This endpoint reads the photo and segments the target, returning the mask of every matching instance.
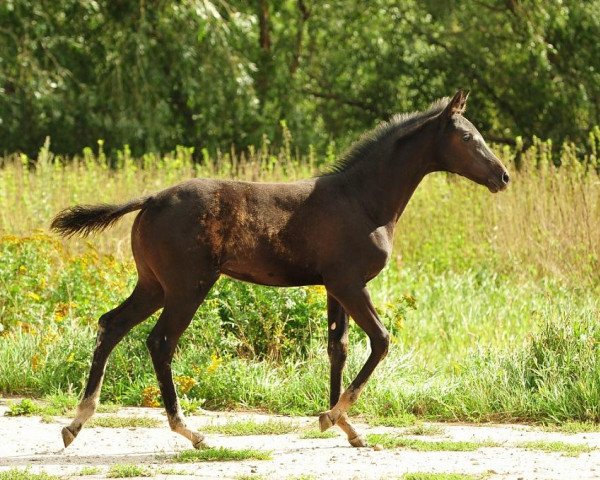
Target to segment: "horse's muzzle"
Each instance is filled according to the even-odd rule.
[[[510,181],[510,177],[507,171],[505,170],[497,177],[492,177],[488,179],[488,185],[487,183],[488,188],[492,193],[496,193],[505,189],[506,189]]]

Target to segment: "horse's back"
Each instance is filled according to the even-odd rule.
[[[193,179],[167,189],[154,196],[136,220],[132,234],[132,243],[136,260],[152,263],[154,270],[173,269],[173,264],[181,264],[181,268],[194,268],[195,264],[216,269],[232,277],[264,284],[277,285],[320,283],[314,247],[309,240],[312,232],[310,218],[319,215],[311,201],[316,182],[306,181],[287,183],[261,183],[205,179]]]

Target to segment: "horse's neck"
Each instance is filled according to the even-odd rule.
[[[397,149],[392,148],[386,149],[388,153],[377,158],[365,159],[362,165],[348,172],[350,178],[348,183],[352,185],[353,191],[369,216],[378,226],[388,226],[388,230],[392,232],[397,222],[407,205],[414,192],[424,177],[431,169],[428,161],[431,154],[431,143],[421,135],[415,136],[407,140]]]

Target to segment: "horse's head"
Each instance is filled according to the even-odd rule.
[[[439,170],[447,171],[461,175],[479,184],[487,186],[489,190],[495,193],[506,188],[509,182],[509,175],[505,167],[487,145],[482,136],[472,123],[463,116],[465,109],[468,92],[459,91],[453,97],[440,115],[439,120],[438,140],[436,144],[436,160]]]

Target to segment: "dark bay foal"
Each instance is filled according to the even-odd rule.
[[[312,179],[289,183],[255,183],[201,179],[190,180],[158,193],[118,205],[76,206],[62,211],[53,221],[52,228],[64,235],[85,234],[108,227],[126,213],[139,210],[132,229],[132,247],[139,278],[133,292],[120,306],[101,316],[89,379],[74,420],[62,432],[65,447],[70,444],[96,409],[107,360],[115,345],[135,326],[159,309],[163,310],[147,341],[171,428],[190,440],[196,449],[203,445],[204,436],[186,427],[172,379],[171,362],[179,339],[212,286],[221,274],[245,281],[274,286],[324,285],[327,289],[328,311],[328,352],[331,364],[330,410],[320,415],[320,427],[324,430],[336,424],[344,430],[352,446],[364,446],[365,442],[349,423],[346,413],[356,400],[377,365],[388,352],[389,337],[371,301],[366,284],[382,270],[390,255],[395,225],[416,188],[426,174],[436,171],[448,171],[464,176],[496,192],[505,188],[509,180],[507,171],[472,124],[463,116],[467,95],[460,91],[451,99],[438,100],[428,111],[394,117],[359,141],[331,173]],[[342,394],[342,373],[347,356],[349,315],[370,338],[371,353],[357,376]]]

